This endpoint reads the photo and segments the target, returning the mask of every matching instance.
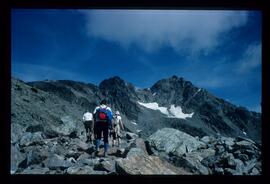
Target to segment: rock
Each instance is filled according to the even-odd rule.
[[[20,146],[28,146],[32,145],[37,144],[43,145],[44,143],[44,139],[42,135],[42,132],[37,132],[33,133],[28,132],[24,133],[24,134],[20,140]]]
[[[69,136],[72,132],[76,131],[76,122],[69,116],[65,116],[61,118],[61,120],[63,124],[60,126],[55,127],[55,132],[56,132],[60,135]]]
[[[43,151],[41,147],[33,147],[27,154],[27,165],[38,164],[40,163],[47,158],[47,155],[45,151]]]
[[[223,135],[220,139],[222,142],[223,143],[229,146],[233,146],[235,143],[235,139],[230,137],[223,137]]]
[[[175,129],[169,128],[164,128],[160,130],[150,136],[147,140],[148,144],[146,145],[149,145],[152,152],[158,152],[162,151],[168,153],[172,152],[176,155],[180,156],[186,153],[196,150],[201,147],[205,146],[205,143],[202,142],[197,140],[193,137],[181,131]]]
[[[98,158],[94,159],[90,159],[82,158],[83,159],[77,160],[77,163],[85,165],[88,165],[93,167],[98,164],[99,164],[99,159]]]
[[[145,154],[148,154],[147,151],[146,147],[145,142],[142,138],[137,138],[134,143],[134,145],[136,148],[140,148]]]
[[[96,175],[96,172],[94,172],[93,167],[91,167],[87,165],[81,166],[82,165],[77,165],[75,166],[69,167],[66,172],[68,174],[74,174],[72,175],[77,174],[91,174],[95,173]]]
[[[241,154],[238,154],[234,157],[238,159],[239,159],[244,162],[249,160],[249,156],[245,154],[239,153]]]
[[[90,147],[90,145],[82,141],[78,138],[74,138],[76,139],[71,139],[70,144],[69,142],[69,147],[73,147],[71,146],[77,147],[77,150],[80,151],[85,151],[89,149]]]
[[[216,153],[217,154],[222,154],[225,150],[224,146],[222,145],[216,145],[215,147],[216,151],[215,149]]]
[[[126,132],[126,137],[128,140],[135,139],[139,137],[137,134],[129,132]]]
[[[139,155],[144,156],[146,153],[140,148],[131,148],[127,155],[127,157],[131,157],[135,155],[141,156]]]
[[[210,136],[205,136],[201,138],[200,141],[205,143],[206,144],[211,144],[215,142],[216,140],[214,137]]]
[[[213,173],[213,174],[217,174],[222,175],[224,174],[224,169],[223,168],[215,167]]]
[[[181,167],[179,166],[183,167],[189,171],[193,173],[207,175],[209,174],[209,172],[208,168],[204,166],[201,162],[203,158],[197,153],[193,152],[195,153],[186,154],[188,155],[180,157],[175,157],[174,162],[175,165]]]
[[[20,124],[16,123],[11,123],[11,144],[15,144],[16,143],[20,140],[23,135],[24,131],[23,133],[23,128]]]
[[[254,167],[251,172],[250,175],[260,175],[260,174],[259,170],[255,167]]]
[[[31,168],[29,167],[25,169],[19,174],[49,174],[49,171],[51,171],[47,168],[40,168],[42,167],[35,168]]]
[[[45,162],[45,166],[49,168],[49,169],[53,169],[54,170],[59,169],[63,170],[72,166],[74,164],[72,163],[63,159],[65,158],[56,154],[54,154],[50,157],[48,158],[43,162]]]
[[[172,175],[177,174],[169,168],[165,166],[159,157],[153,156],[145,156],[147,155],[142,156],[137,155],[133,155],[133,156],[126,158],[122,159],[122,158],[116,160],[116,172],[119,174],[144,175],[158,175],[162,174],[167,175]]]
[[[229,168],[225,168],[224,171],[224,175],[240,175],[240,173],[233,169]]]
[[[126,153],[125,149],[123,148],[119,148],[118,150],[117,148],[117,152],[116,150],[115,156],[124,158],[126,156],[125,152]]]
[[[53,145],[50,150],[51,153],[54,153],[58,155],[66,155],[67,153],[67,151],[65,147],[61,144],[57,142],[53,142]]]
[[[72,157],[76,159],[78,159],[82,154],[78,152],[79,151],[72,149],[68,149],[70,150],[66,150],[65,157],[67,158]]]
[[[92,156],[87,153],[84,153],[82,154],[75,160],[79,161],[83,159],[88,159]]]
[[[234,161],[236,164],[236,168],[237,174],[241,174],[240,175],[244,174],[248,174],[247,171],[247,170],[244,165],[244,164],[241,160],[237,159],[234,159]]]
[[[252,172],[252,170],[255,166],[257,164],[257,160],[255,159],[251,159],[253,160],[250,160],[246,162],[245,161],[245,166],[243,168],[243,172],[246,174],[250,174],[248,173]],[[243,163],[242,160],[241,162]]]
[[[110,159],[111,160],[103,160],[103,161],[99,163],[94,166],[94,170],[104,171],[111,172],[115,172],[115,161]]]
[[[32,132],[30,133],[39,132],[43,132],[44,130],[43,126],[40,124],[36,124],[38,125],[31,125],[26,128],[26,132]]]
[[[237,138],[236,136],[236,140],[237,142],[244,141],[250,142],[250,143],[255,145],[256,143],[252,140],[245,137],[238,136]]]
[[[18,169],[19,165],[26,159],[26,155],[20,152],[19,149],[19,147],[16,143],[15,147],[14,145],[11,145],[11,152],[10,156],[11,155],[10,172],[11,174],[15,174]]]

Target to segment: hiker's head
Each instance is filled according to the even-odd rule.
[[[120,115],[120,112],[118,111],[117,110],[115,114],[117,115]]]
[[[100,105],[107,105],[107,102],[104,98],[100,103]]]

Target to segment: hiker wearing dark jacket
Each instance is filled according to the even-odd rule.
[[[112,114],[111,108],[107,106],[107,102],[106,100],[102,100],[99,106],[96,107],[93,113],[94,115],[95,126],[96,132],[96,153],[100,152],[99,151],[100,142],[101,138],[101,134],[103,133],[104,145],[104,156],[106,156],[108,149],[109,145],[108,140],[108,136],[109,128],[111,128]]]

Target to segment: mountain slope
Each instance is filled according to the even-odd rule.
[[[206,91],[195,86],[190,82],[176,76],[157,81],[151,88],[145,89],[137,89],[131,84],[118,77],[114,77],[104,80],[97,86],[91,84],[87,84],[79,82],[62,80],[56,81],[40,81],[27,84],[53,94],[69,102],[69,103],[78,105],[84,112],[85,109],[92,111],[102,98],[106,98],[114,111],[119,110],[128,129],[134,132],[140,132],[142,137],[147,137],[157,130],[166,127],[170,127],[185,131],[191,135],[201,137],[205,135],[221,135],[234,137],[241,136],[253,139],[254,140],[260,142],[261,138],[261,117],[259,113],[249,111],[242,107],[238,107],[215,96]]]

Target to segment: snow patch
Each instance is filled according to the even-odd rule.
[[[247,135],[247,133],[243,131],[242,133],[245,135]]]
[[[190,118],[192,117],[194,113],[188,114],[183,113],[182,108],[179,106],[171,105],[170,109],[169,110],[169,111],[174,117],[183,119]]]
[[[132,124],[136,125],[138,124],[134,121],[131,121]]]
[[[154,97],[157,93],[156,92],[153,94]]]
[[[137,102],[141,105],[147,108],[155,110],[159,110],[162,113],[166,115],[170,118],[178,118],[183,119],[190,118],[192,117],[194,113],[188,114],[183,113],[182,108],[179,106],[175,106],[174,104],[170,106],[170,108],[163,107],[159,107],[158,103],[154,102],[150,103],[147,103]]]

